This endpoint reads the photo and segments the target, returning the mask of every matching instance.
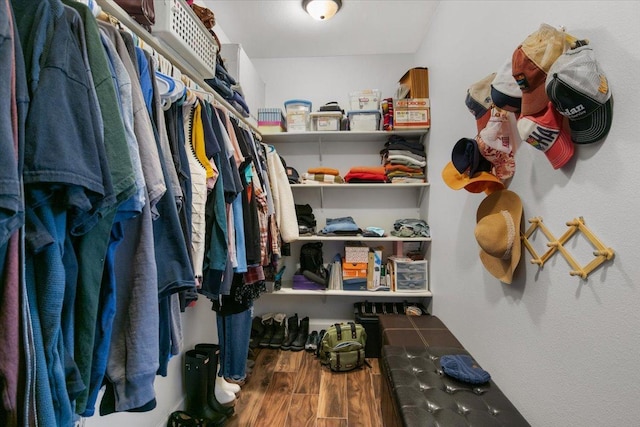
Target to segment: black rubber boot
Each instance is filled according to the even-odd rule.
[[[291,345],[297,336],[299,327],[299,321],[297,313],[295,315],[288,318],[287,327],[287,332],[285,340],[280,348],[283,350],[291,350]]]
[[[276,349],[280,348],[284,342],[286,329],[287,325],[286,324],[287,319],[285,313],[279,313],[274,316],[273,320],[274,328],[274,332],[271,340],[268,347]]]
[[[208,379],[207,384],[207,401],[210,407],[217,412],[221,413],[228,417],[232,416],[234,413],[234,406],[223,406],[217,399],[215,393],[215,388],[219,354],[219,345],[210,343],[201,343],[194,346],[196,350],[206,351],[208,353],[209,359],[207,366],[207,375]]]
[[[300,322],[298,333],[295,339],[291,345],[291,351],[300,351],[304,349],[309,333],[309,317],[304,317]]]
[[[263,320],[263,324],[265,328],[265,331],[259,343],[259,346],[264,348],[265,347],[269,347],[269,345],[273,336],[274,332],[274,325],[273,318],[269,318],[265,320]]]
[[[205,419],[209,421],[213,426],[222,427],[227,419],[227,416],[211,408],[208,403],[207,387],[208,383],[208,367],[209,359],[208,352],[200,350],[188,350],[185,355],[184,370],[184,375],[186,386],[186,412],[193,417]]]
[[[265,330],[264,324],[262,322],[262,317],[257,316],[252,319],[252,325],[249,346],[252,349],[258,347],[261,340],[264,334]]]

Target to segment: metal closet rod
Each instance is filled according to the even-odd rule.
[[[116,3],[112,0],[95,0],[98,5],[107,13],[116,18],[119,22],[137,35],[141,39],[169,61],[185,75],[204,89],[210,88],[210,87],[199,74],[190,66],[163,45],[164,44],[151,34],[139,24]],[[236,109],[215,91],[212,88],[210,91],[215,100],[231,111],[241,121],[252,129],[257,136],[261,139],[261,134],[257,127],[239,114]]]

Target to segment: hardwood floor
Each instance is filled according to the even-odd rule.
[[[228,420],[225,426],[230,427],[381,427],[380,396],[381,380],[378,359],[368,359],[370,366],[344,373],[332,372],[327,366],[322,366],[312,353],[304,351],[295,352],[260,348],[255,350],[255,365],[247,383],[243,386],[235,406],[235,415]]]

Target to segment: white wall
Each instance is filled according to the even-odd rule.
[[[640,262],[637,181],[640,176],[639,122],[640,50],[634,41],[640,39],[640,2],[561,1],[549,2],[511,1],[471,2],[443,1],[423,45],[416,55],[416,63],[429,65],[433,124],[430,134],[430,224],[433,232],[431,277],[434,314],[442,318],[534,426],[637,426],[640,419],[640,371],[637,366],[640,349],[640,288]],[[556,26],[563,25],[571,35],[589,39],[606,74],[615,100],[613,126],[607,139],[599,144],[576,147],[576,157],[560,170],[553,170],[543,154],[523,145],[516,156],[516,174],[509,188],[522,198],[525,220],[538,215],[557,238],[566,230],[565,222],[581,216],[602,242],[616,251],[615,257],[584,280],[569,275],[570,265],[557,253],[540,269],[529,263],[530,255],[524,250],[513,285],[504,285],[485,271],[478,258],[474,232],[476,209],[484,196],[449,189],[439,176],[450,156],[452,145],[461,137],[475,137],[475,122],[463,103],[467,86],[496,70],[518,45],[543,22]],[[589,261],[591,249],[584,238],[576,238],[566,246],[583,266]],[[543,254],[545,241],[540,237],[536,246]]]

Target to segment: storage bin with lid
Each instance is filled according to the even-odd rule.
[[[379,130],[380,121],[381,117],[381,112],[374,110],[365,110],[361,111],[349,111],[347,114],[349,121],[349,127],[351,131],[374,131]]]
[[[349,110],[378,110],[380,107],[381,91],[374,89],[364,89],[366,90],[354,91],[349,93]]]
[[[312,108],[312,102],[304,100],[294,99],[283,102],[286,110],[287,132],[297,132],[310,130],[310,115]]]
[[[310,114],[311,120],[311,131],[339,131],[342,117],[342,112],[325,111],[327,112],[315,112]]]

